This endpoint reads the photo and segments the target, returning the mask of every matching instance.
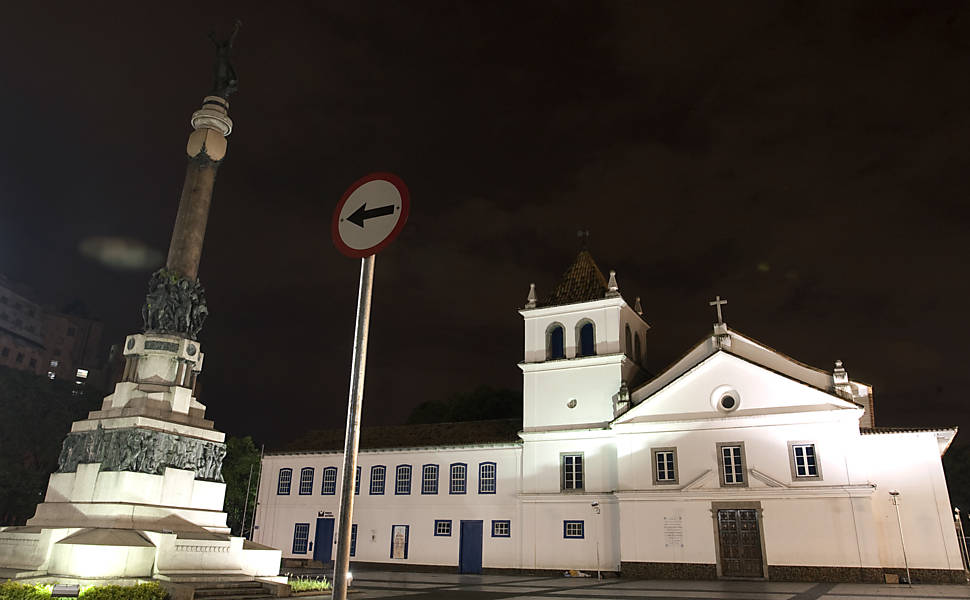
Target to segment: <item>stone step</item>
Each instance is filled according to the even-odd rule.
[[[250,581],[252,582],[227,582],[216,584],[207,584],[203,587],[196,588],[194,592],[194,600],[254,600],[273,597],[271,593],[259,583]]]
[[[268,592],[259,583],[254,583],[247,585],[225,586],[217,587],[204,587],[195,589],[195,598],[221,598],[227,596],[246,594],[264,594]]]
[[[237,593],[224,596],[200,596],[198,592],[195,593],[195,600],[206,598],[222,600],[265,600],[268,598],[276,598],[264,590],[260,590],[251,594],[243,592],[244,593]]]

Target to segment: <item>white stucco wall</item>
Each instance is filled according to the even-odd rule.
[[[397,562],[436,565],[458,565],[460,520],[483,520],[483,567],[516,567],[520,562],[522,526],[518,500],[521,458],[521,446],[517,445],[374,451],[362,451],[358,457],[362,472],[360,494],[355,496],[353,522],[359,525],[355,560],[373,562]],[[313,551],[297,555],[292,552],[294,523],[310,523],[309,540],[314,541],[318,513],[329,511],[335,519],[339,519],[340,484],[343,454],[335,453],[272,455],[264,458],[254,541],[282,549],[284,558],[313,558]],[[403,560],[390,558],[391,529],[393,525],[409,525],[408,558]],[[479,463],[487,461],[496,462],[497,482],[495,494],[479,494]],[[449,466],[458,462],[467,464],[467,493],[449,494]],[[393,484],[396,466],[409,463],[412,467],[411,494],[395,496]],[[421,493],[421,471],[424,464],[439,464],[438,494],[426,495]],[[387,465],[387,477],[384,495],[370,495],[370,470],[373,465]],[[338,467],[338,489],[335,495],[320,495],[322,469],[330,466]],[[316,470],[312,495],[298,495],[299,474],[302,467],[312,467]],[[278,472],[282,468],[293,468],[294,478],[290,495],[277,495]],[[492,520],[510,520],[510,538],[491,537]],[[434,535],[435,520],[452,520],[452,535],[447,537]]]

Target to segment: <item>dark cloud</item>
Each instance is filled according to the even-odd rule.
[[[95,236],[141,240],[146,247],[165,249],[177,207],[189,117],[210,85],[209,25],[243,19],[236,62],[241,82],[229,108],[236,125],[218,178],[201,269],[213,313],[202,335],[207,354],[204,399],[219,427],[272,440],[301,427],[343,423],[359,264],[336,253],[329,239],[330,211],[347,185],[371,170],[397,171],[412,189],[413,216],[399,239],[378,257],[365,422],[399,423],[415,404],[483,384],[519,387],[522,329],[518,313],[531,281],[547,291],[576,253],[576,229],[590,229],[592,251],[603,270],[616,269],[625,296],[641,295],[649,323],[648,362],[657,371],[707,333],[714,316],[706,302],[716,294],[729,298],[726,315],[731,326],[820,368],[842,358],[852,375],[875,385],[879,418],[898,425],[913,416],[907,406],[932,391],[936,423],[961,422],[963,342],[969,216],[965,196],[970,130],[970,14],[963,3],[744,4],[355,2],[279,7],[266,3],[173,3],[155,7],[118,3],[112,6],[17,7],[0,28],[1,73],[7,91],[0,99],[0,270],[49,294],[81,298],[106,320],[113,341],[139,326],[145,274],[110,271],[75,252],[81,240]]]

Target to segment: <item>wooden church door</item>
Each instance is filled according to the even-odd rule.
[[[721,571],[723,577],[764,577],[761,538],[756,509],[719,509],[717,513]]]

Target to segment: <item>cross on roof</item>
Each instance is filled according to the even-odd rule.
[[[722,300],[718,294],[715,301],[708,302],[710,306],[716,306],[717,316],[718,320],[718,324],[723,324],[723,320],[721,306],[727,304],[727,299]]]

